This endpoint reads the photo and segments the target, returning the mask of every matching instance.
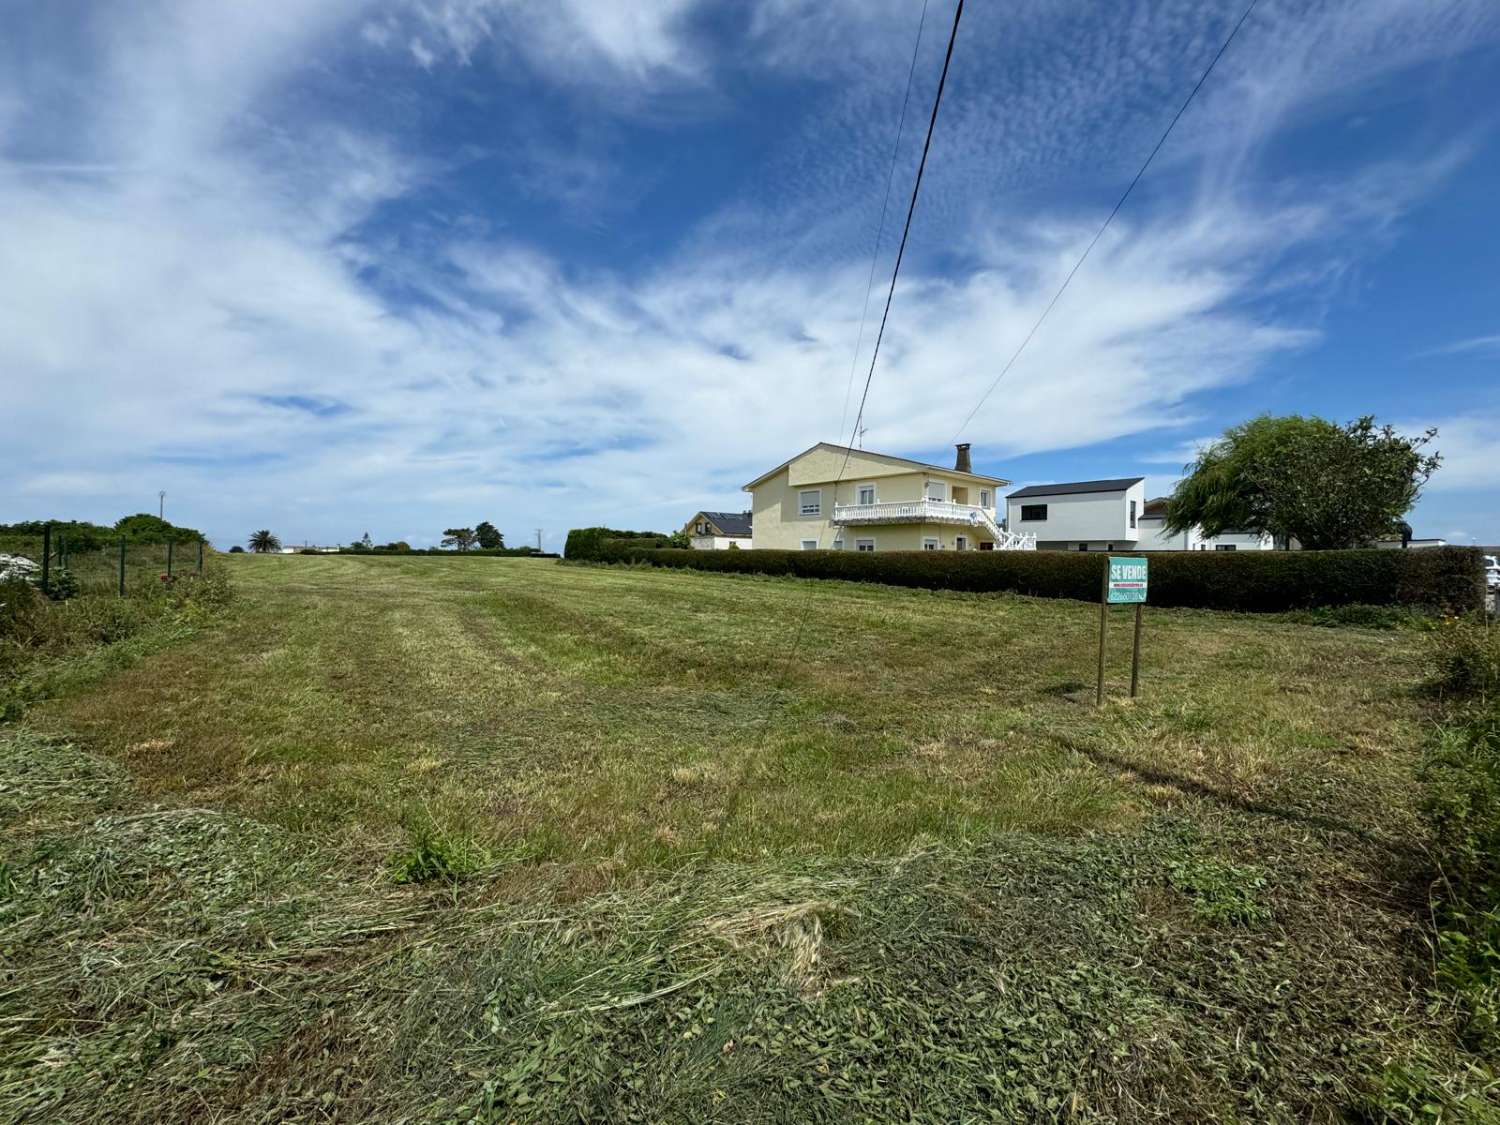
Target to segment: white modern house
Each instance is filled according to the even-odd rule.
[[[1007,530],[1035,536],[1037,549],[1103,551],[1136,550],[1140,545],[1140,518],[1145,507],[1144,478],[1137,477],[1028,486],[1007,496]]]
[[[1147,501],[1138,520],[1140,535],[1137,549],[1150,551],[1215,550],[1227,551],[1246,550],[1271,550],[1276,547],[1271,535],[1247,531],[1226,531],[1215,537],[1205,537],[1199,528],[1193,527],[1186,531],[1169,535],[1164,528],[1166,513],[1167,498],[1159,497]]]
[[[1093,551],[1199,551],[1272,550],[1275,545],[1271,536],[1247,531],[1226,531],[1215,537],[1204,536],[1198,527],[1170,535],[1165,529],[1166,497],[1145,500],[1143,477],[1033,485],[1016,491],[1007,498],[1007,528],[1036,535],[1038,549]]]

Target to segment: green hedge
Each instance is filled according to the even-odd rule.
[[[301,553],[324,554],[331,553],[361,555],[396,556],[408,556],[515,557],[558,558],[557,553],[541,552],[532,547],[524,546],[515,548],[472,548],[461,552],[455,549],[439,548],[393,550],[385,547],[368,548],[356,547],[341,548],[336,552],[305,551]]]
[[[663,533],[648,531],[628,531],[599,527],[570,529],[564,548],[565,557],[576,560],[595,561],[614,555],[617,550],[627,546],[642,548],[666,548],[669,544],[669,537]]]
[[[1420,550],[1275,551],[1151,553],[1149,601],[1154,605],[1262,612],[1355,604],[1408,606],[1464,612],[1484,607],[1484,580],[1478,550],[1452,547]],[[1003,551],[990,552],[920,551],[879,553],[769,550],[717,551],[675,549],[641,545],[616,534],[579,535],[569,535],[567,557],[594,561],[646,563],[654,566],[875,582],[901,586],[981,592],[1007,592],[1098,601],[1106,556],[1105,552]]]

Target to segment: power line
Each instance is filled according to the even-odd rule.
[[[872,253],[867,285],[861,307],[861,317],[846,387],[846,396],[842,407],[838,432],[842,434],[867,321],[868,305],[878,264],[879,254],[904,127],[929,0],[924,0],[921,12],[893,147],[884,195]]]
[[[917,171],[900,244],[894,265],[889,289],[854,425],[856,434],[861,423],[894,295],[894,291],[907,244],[938,114],[949,70],[965,0],[958,0],[942,69],[930,117],[921,158]]]
[[[850,441],[844,448],[844,456],[832,489],[832,501],[836,506],[838,486],[844,478],[853,450],[853,438],[858,436],[905,249],[907,244],[938,114],[950,67],[964,2],[958,0],[942,69],[936,92],[899,247],[883,312]],[[787,675],[804,634],[809,614],[799,614],[797,627],[783,659],[771,695],[771,700],[757,733],[756,742],[762,741],[769,724],[772,713],[785,685]],[[741,792],[748,775],[749,756],[727,801],[726,807],[715,833],[721,832],[736,814]],[[816,542],[821,546],[821,531]]]
[[[1251,14],[1258,0],[1251,0],[1248,5],[1182,104],[1178,109],[1146,159],[1116,203],[1104,222],[1088,244],[1030,330],[955,433],[953,438],[960,436],[1022,354],[1106,231],[1150,166],[1177,124],[1197,95]]]

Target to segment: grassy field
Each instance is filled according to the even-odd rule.
[[[1457,1048],[1446,1013],[1427,1002],[1421,931],[1428,873],[1412,768],[1428,722],[1413,633],[1329,628],[1189,611],[1148,611],[1142,699],[1125,701],[1128,616],[1116,618],[1109,706],[1091,706],[1097,608],[1075,603],[517,560],[246,556],[227,561],[240,598],[222,625],[32,708],[23,727],[0,728],[0,822],[4,833],[0,1105],[39,1120],[1343,1120],[1396,1120],[1426,1100],[1453,1120],[1494,1120],[1494,1074]]]

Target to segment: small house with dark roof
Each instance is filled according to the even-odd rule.
[[[1137,549],[1140,536],[1140,518],[1145,505],[1144,478],[1135,477],[1030,485],[1007,495],[1007,528],[1014,532],[1035,534],[1037,549],[1122,551]]]
[[[693,549],[726,549],[733,546],[743,549],[751,548],[752,541],[752,515],[750,511],[734,512],[700,511],[685,524],[681,531],[689,537]]]

